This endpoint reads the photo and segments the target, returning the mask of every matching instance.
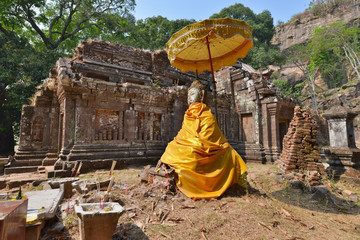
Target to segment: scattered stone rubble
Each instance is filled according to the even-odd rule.
[[[309,110],[301,109],[299,106],[295,107],[294,117],[290,124],[288,132],[284,138],[283,143],[283,150],[278,161],[276,163],[280,169],[288,173],[291,172],[297,172],[294,176],[296,179],[307,183],[311,185],[317,185],[320,183],[321,177],[325,172],[321,160],[316,140],[317,126],[316,122],[313,119]]]

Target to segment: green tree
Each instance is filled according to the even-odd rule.
[[[14,31],[23,37],[26,33],[26,38],[32,41],[33,43],[41,41],[45,45],[47,49],[56,49],[65,41],[71,39],[86,29],[104,29],[113,15],[125,17],[135,7],[135,0],[2,0],[0,3],[0,31],[7,35],[10,31]]]
[[[318,112],[316,96],[315,87],[315,77],[318,72],[318,69],[313,67],[314,66],[310,66],[310,50],[309,46],[296,44],[292,46],[289,50],[287,57],[287,62],[295,64],[303,73],[307,81],[309,92],[311,97],[313,110],[316,112]]]
[[[128,45],[137,48],[153,50],[160,49],[164,49],[168,40],[170,39],[173,34],[189,24],[195,23],[194,19],[189,20],[183,19],[173,20],[169,20],[166,18],[161,16],[157,16],[144,19],[137,20],[135,24],[130,24],[129,28],[125,38],[121,33],[120,38],[116,35],[113,41],[118,43]]]
[[[29,102],[29,98],[33,95],[37,85],[41,82],[41,80],[46,78],[49,70],[54,64],[59,55],[54,51],[39,51],[33,48],[25,38],[21,38],[12,33],[8,33],[8,36],[0,32],[0,154],[8,154],[12,152],[14,147],[14,134],[18,133],[21,114],[21,106]]]
[[[359,58],[360,48],[359,44],[360,32],[360,28],[357,26],[349,26],[343,22],[336,22],[328,26],[316,27],[313,31],[313,36],[308,45],[309,51],[309,55],[311,59],[311,66],[314,68],[319,68],[322,75],[331,79],[334,83],[329,85],[335,87],[337,82],[342,80],[340,79],[345,77],[342,65],[350,66],[353,70],[360,81],[360,62]]]

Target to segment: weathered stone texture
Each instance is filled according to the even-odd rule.
[[[360,17],[360,1],[348,1],[347,3],[343,4],[336,8],[330,13],[328,13],[323,17],[315,16],[308,10],[303,13],[296,16],[290,21],[288,23],[275,27],[275,34],[272,40],[272,44],[279,45],[281,51],[283,51],[295,44],[299,44],[304,43],[311,38],[313,29],[317,27],[328,25],[338,21],[352,22]]]
[[[195,75],[191,73],[183,73],[170,65],[165,51],[149,52],[112,44],[96,40],[91,40],[81,43],[74,51],[74,56],[70,59],[60,58],[54,69],[50,70],[50,76],[43,84],[38,87],[39,91],[34,96],[32,105],[23,107],[21,126],[21,136],[19,149],[16,153],[15,159],[7,173],[24,170],[16,167],[30,166],[53,165],[56,160],[55,169],[66,173],[68,168],[72,166],[75,161],[92,161],[92,164],[84,164],[84,170],[95,168],[107,168],[110,161],[115,160],[119,162],[118,166],[128,163],[135,163],[155,161],[161,156],[167,144],[177,133],[181,126],[186,107],[187,87],[195,79]],[[226,136],[230,133],[232,128],[229,124],[230,106],[229,100],[225,96],[219,98],[220,126]],[[207,103],[210,107],[214,106],[212,97],[209,93],[207,97]],[[199,76],[201,81],[208,82],[206,73]]]
[[[171,65],[164,50],[152,52],[134,49],[126,46],[116,45],[97,40],[89,40],[77,46],[71,59],[59,58],[55,68],[50,70],[50,75],[38,89],[30,106],[24,106],[22,114],[19,149],[15,155],[15,160],[7,171],[13,173],[38,166],[53,165],[58,174],[68,174],[76,161],[84,161],[84,171],[94,168],[107,168],[113,160],[117,160],[119,166],[129,163],[148,163],[159,159],[168,143],[175,137],[182,124],[184,114],[187,108],[187,87],[196,78],[194,73],[182,73]],[[218,125],[228,140],[245,159],[263,162],[276,160],[281,150],[280,143],[290,121],[295,103],[292,99],[282,97],[267,79],[271,73],[258,73],[249,66],[245,68],[237,66],[233,68],[225,67],[216,74],[218,89],[217,103],[218,109]],[[209,90],[209,73],[205,72],[199,75],[199,80],[207,84]],[[212,94],[207,94],[205,101],[212,110],[215,102]],[[50,177],[57,173],[49,173]]]
[[[216,73],[217,88],[220,94],[225,94],[230,97],[232,113],[230,121],[237,123],[232,125],[237,128],[233,130],[233,138],[238,142],[235,147],[243,158],[250,161],[269,162],[276,161],[281,152],[281,141],[286,133],[293,114],[293,109],[297,102],[294,98],[281,96],[278,89],[272,84],[269,78],[272,72],[268,71],[261,72],[256,71],[246,64],[237,64],[232,67],[224,67]]]
[[[355,142],[354,130],[353,121],[357,114],[346,108],[342,106],[334,106],[323,115],[327,120],[329,129],[330,146],[328,149],[324,149],[324,157],[330,165],[327,170],[330,172],[334,171],[333,175],[334,174],[337,176],[343,176],[352,178],[360,180],[360,149],[357,148]],[[356,172],[358,174],[351,174]]]
[[[288,131],[283,140],[283,150],[279,158],[276,162],[279,168],[286,172],[294,172],[298,173],[296,176],[299,180],[308,182],[310,185],[314,185],[318,184],[324,171],[316,140],[317,128],[317,124],[313,118],[309,110],[302,109],[299,107],[295,107],[294,117],[290,124]]]

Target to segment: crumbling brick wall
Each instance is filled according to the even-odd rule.
[[[321,176],[324,172],[324,168],[321,162],[321,158],[319,152],[316,135],[317,135],[317,124],[309,110],[302,109],[298,106],[295,108],[293,120],[291,122],[288,131],[283,140],[283,150],[279,158],[276,162],[279,168],[286,172],[293,172],[298,173],[295,175],[298,180],[305,181],[311,185],[315,185],[320,182]]]

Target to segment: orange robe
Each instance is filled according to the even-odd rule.
[[[221,196],[232,184],[237,183],[241,186],[246,187],[246,172],[248,168],[243,160],[235,150],[230,145],[221,131],[209,108],[204,103],[195,103],[190,105],[184,116],[182,127],[177,136],[170,142],[161,158],[162,162],[174,168],[177,175],[177,186],[187,197],[195,199],[202,198],[215,198]]]

